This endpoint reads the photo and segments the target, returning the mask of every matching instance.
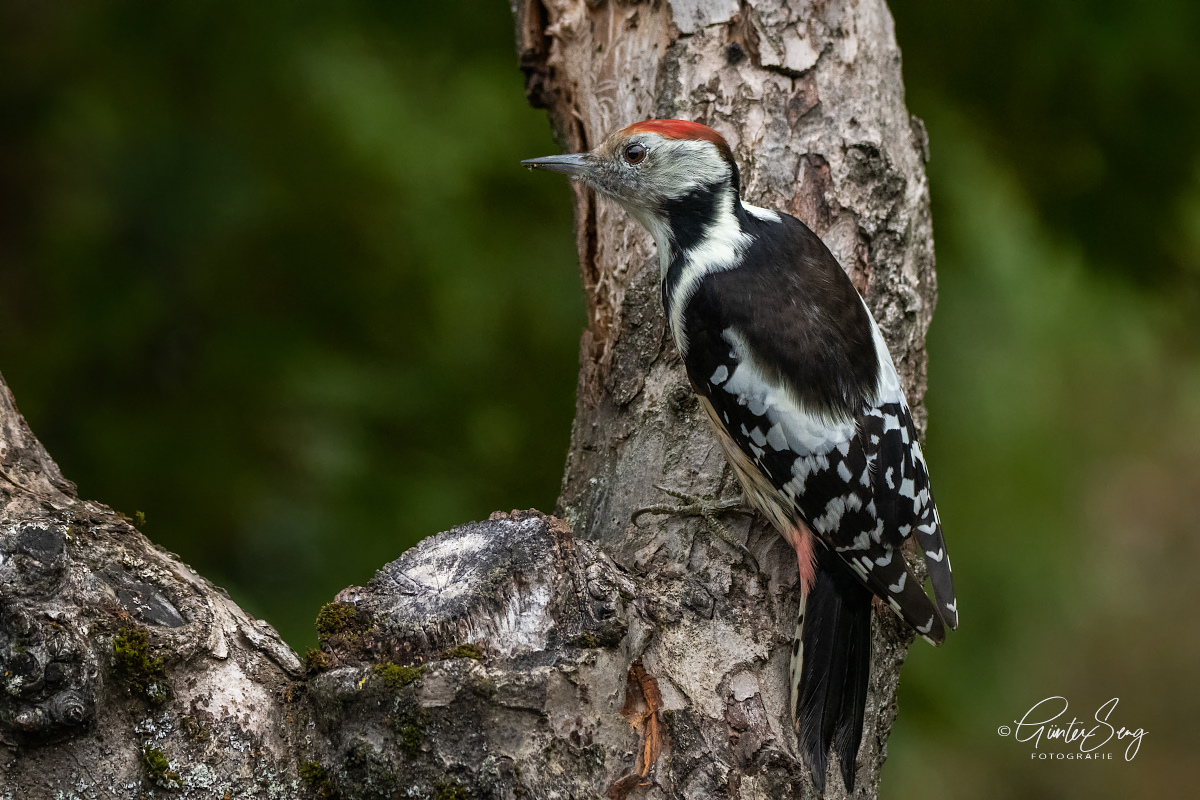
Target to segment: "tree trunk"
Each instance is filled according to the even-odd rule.
[[[919,431],[924,432],[925,338],[936,296],[923,123],[907,114],[892,19],[883,0],[816,2],[769,0],[681,0],[646,3],[593,3],[576,0],[527,0],[516,10],[528,95],[533,105],[546,107],[564,151],[587,151],[619,126],[654,116],[701,121],[725,135],[741,168],[745,198],[753,204],[790,211],[822,237],[873,310],[901,374]],[[637,527],[629,523],[635,509],[664,501],[657,484],[710,496],[735,496],[739,489],[687,381],[661,312],[658,265],[652,241],[616,204],[575,185],[576,235],[590,321],[582,346],[576,420],[558,512],[579,536],[601,544],[620,567],[658,583],[657,597],[704,597],[699,607],[687,605],[637,654],[646,672],[656,678],[671,718],[668,747],[646,777],[668,796],[794,796],[785,784],[803,773],[787,719],[787,666],[797,604],[795,559],[789,546],[762,520],[736,527],[761,569],[703,531],[703,522],[675,518]],[[887,610],[875,615],[871,685],[857,775],[860,796],[875,796],[895,708],[899,669],[913,634]],[[843,790],[831,767],[828,797]]]
[[[432,537],[380,570],[367,587],[348,587],[317,618],[322,649],[301,662],[265,622],[253,620],[213,586],[105,506],[81,500],[28,429],[0,379],[0,778],[1,797],[44,798],[174,797],[680,798],[811,796],[788,721],[786,673],[796,605],[796,566],[790,550],[762,520],[729,518],[753,555],[748,559],[689,519],[655,517],[633,526],[632,511],[664,500],[655,483],[715,497],[739,491],[689,389],[662,319],[652,242],[616,206],[576,188],[577,239],[590,320],[582,342],[577,414],[557,517],[518,511]],[[795,213],[822,236],[864,294],[886,336],[923,429],[924,339],[935,295],[923,125],[905,112],[899,58],[889,13],[881,0],[851,2],[519,0],[513,8],[530,101],[546,108],[565,150],[584,151],[616,127],[653,116],[701,120],[726,135],[742,168],[747,200]],[[876,797],[909,631],[886,610],[875,615],[871,686],[855,796]],[[845,796],[832,767],[826,797]]]

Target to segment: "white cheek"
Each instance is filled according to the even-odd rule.
[[[669,198],[680,197],[695,189],[726,181],[730,176],[729,167],[710,142],[684,141],[664,141],[650,154],[657,157],[652,162],[648,159],[647,179],[653,191],[663,197]]]

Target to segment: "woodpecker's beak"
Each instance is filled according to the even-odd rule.
[[[591,170],[590,153],[579,153],[544,157],[524,160],[521,163],[531,169],[542,169],[561,173],[574,177],[585,177]]]

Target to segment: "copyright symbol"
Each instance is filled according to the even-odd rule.
[[[1011,733],[1011,729],[1007,726],[1003,725],[998,728],[998,734],[1003,737],[1003,736],[1007,736]]]

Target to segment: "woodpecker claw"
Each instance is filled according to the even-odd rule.
[[[678,516],[699,516],[707,523],[711,533],[726,543],[740,550],[750,561],[757,573],[762,571],[755,557],[716,516],[724,511],[750,515],[754,513],[746,508],[741,498],[718,500],[704,498],[656,484],[655,488],[681,501],[681,504],[658,504],[641,508],[632,513],[631,520],[634,525],[640,527],[639,519],[647,514]]]

